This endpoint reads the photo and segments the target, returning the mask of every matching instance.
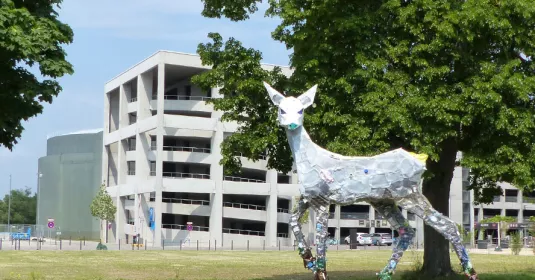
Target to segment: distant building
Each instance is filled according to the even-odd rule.
[[[98,221],[90,214],[90,203],[98,191],[101,184],[102,160],[102,130],[94,130],[90,131],[83,131],[50,137],[47,141],[47,155],[38,159],[38,195],[37,218],[38,230],[46,237],[60,233],[63,238],[73,238],[84,237],[88,239],[98,239],[100,230]],[[48,230],[48,219],[54,219],[54,229]]]
[[[220,122],[222,112],[216,111],[206,100],[221,97],[217,87],[205,92],[189,82],[192,76],[211,69],[207,66],[202,65],[200,57],[196,55],[165,51],[158,51],[106,83],[104,95],[104,121],[102,181],[106,181],[108,191],[116,203],[118,210],[115,221],[103,232],[109,242],[127,242],[139,234],[142,242],[147,241],[159,247],[163,240],[176,243],[187,238],[207,242],[211,240],[221,244],[229,244],[231,240],[242,242],[249,240],[252,246],[257,246],[265,241],[266,246],[274,246],[280,242],[285,245],[292,244],[294,238],[288,223],[295,196],[299,196],[299,186],[296,174],[282,174],[266,168],[266,158],[253,162],[242,156],[242,173],[227,177],[219,163],[221,158],[220,145],[224,138],[235,132],[238,127],[236,123]],[[522,194],[514,188],[505,190],[505,201],[482,207],[474,207],[473,193],[467,190],[469,169],[456,167],[451,185],[449,210],[451,218],[469,231],[474,229],[474,222],[493,213],[516,216],[519,222],[534,214],[532,200],[522,200]],[[366,202],[353,205],[330,207],[329,232],[332,237],[342,241],[348,235],[351,228],[357,228],[359,232],[391,232],[390,224]],[[411,226],[417,230],[415,242],[423,245],[423,221],[412,214],[402,211]],[[304,229],[313,235],[315,223],[309,223]],[[290,75],[292,70],[287,67],[281,67],[285,75]],[[273,65],[262,64],[264,68],[271,69]],[[188,223],[191,223],[192,232],[188,233]]]

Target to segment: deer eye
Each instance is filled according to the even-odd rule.
[[[299,114],[303,114],[303,109],[299,110],[301,111],[298,111]]]
[[[282,114],[286,114],[286,112],[284,110],[280,109],[280,113]]]

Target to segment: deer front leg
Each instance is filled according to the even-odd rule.
[[[313,257],[311,252],[311,248],[310,248],[305,240],[305,237],[302,231],[301,226],[300,220],[305,212],[309,207],[309,203],[301,196],[298,202],[297,201],[297,206],[295,210],[292,214],[290,220],[290,225],[292,229],[294,235],[298,243],[298,251],[299,255],[303,258],[303,262],[304,268],[309,268],[309,263],[313,263]]]
[[[325,206],[320,206],[316,211],[317,216],[316,227],[316,239],[317,251],[314,270],[315,276],[315,280],[324,280],[328,279],[327,275],[326,266],[326,258],[327,244],[326,244],[328,233],[329,204]]]

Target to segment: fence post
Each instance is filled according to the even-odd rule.
[[[84,247],[86,244],[86,240],[84,235],[83,240],[84,245],[83,243]]]
[[[162,239],[162,249],[165,250],[165,239]]]
[[[69,238],[69,247],[71,245],[72,237],[71,235]]]
[[[281,242],[282,241],[278,240],[279,242],[278,241],[279,252],[281,249]]]
[[[144,246],[144,250],[147,250],[147,240],[144,240],[145,245]]]
[[[211,240],[209,240],[209,248],[208,248],[210,252],[211,248]]]
[[[247,251],[249,251],[249,240],[247,240]]]
[[[118,241],[118,249],[121,250],[121,239],[118,239],[119,243]]]
[[[62,250],[62,240],[60,238],[60,250]]]
[[[0,251],[2,248],[2,239],[0,239]]]
[[[233,249],[233,240],[231,240],[231,252]]]
[[[217,240],[214,240],[214,251],[218,250],[217,249]]]
[[[18,243],[18,249],[20,250],[21,249],[21,245],[20,244],[21,240],[19,238]]]
[[[82,240],[80,238],[80,250],[82,250]]]
[[[182,240],[180,240],[180,250],[182,250]]]
[[[197,240],[197,251],[199,251],[199,240]]]

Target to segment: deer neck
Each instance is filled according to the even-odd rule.
[[[315,146],[303,126],[300,126],[294,130],[287,130],[287,137],[292,153],[294,161],[297,171],[298,175],[301,180],[304,173],[310,170],[304,170],[310,168],[311,160],[307,158],[306,150],[311,148]]]

